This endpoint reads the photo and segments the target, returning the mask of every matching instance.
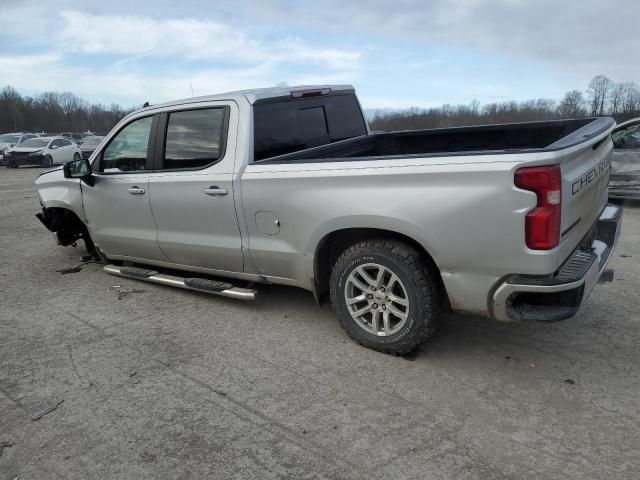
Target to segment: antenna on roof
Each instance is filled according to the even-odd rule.
[[[192,95],[193,96],[195,96],[193,88],[191,82],[189,83]]]
[[[142,107],[145,108],[150,106],[150,105],[148,101],[144,103]]]

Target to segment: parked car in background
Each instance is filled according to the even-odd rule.
[[[614,147],[609,187],[609,198],[633,198],[640,199],[640,118],[636,118],[618,125],[613,131],[612,136]]]
[[[93,135],[84,138],[79,144],[81,151],[82,158],[87,158],[87,160],[105,137]]]
[[[58,135],[67,138],[77,143],[78,142],[82,140],[85,134],[76,132],[63,132]]]
[[[4,154],[5,150],[11,147],[19,145],[23,142],[29,139],[37,137],[36,134],[27,133],[21,132],[23,133],[9,133],[0,135],[0,165],[6,164],[6,160],[4,158]]]
[[[39,137],[32,138],[18,145],[6,150],[5,157],[8,168],[17,168],[20,166],[40,166],[49,167],[58,164],[63,164],[75,160],[81,159],[81,151],[78,145],[66,138],[62,137]]]

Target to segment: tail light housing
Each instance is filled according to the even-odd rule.
[[[552,249],[558,245],[560,240],[562,185],[561,171],[558,165],[551,166],[529,167],[518,169],[515,173],[514,183],[519,188],[534,192],[537,196],[537,206],[526,215],[525,222],[525,238],[528,248],[536,250],[547,250]]]

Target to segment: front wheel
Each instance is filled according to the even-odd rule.
[[[332,304],[342,326],[352,339],[365,346],[382,352],[399,355],[411,352],[434,333],[441,308],[440,289],[436,273],[430,269],[423,255],[415,249],[398,241],[380,239],[360,242],[350,247],[341,254],[333,267],[330,284],[330,292]]]
[[[76,153],[74,153],[73,160],[74,161],[79,161],[81,158],[80,154]]]
[[[43,162],[42,166],[48,168],[53,166],[53,160],[51,156],[50,155],[46,155],[43,160]]]

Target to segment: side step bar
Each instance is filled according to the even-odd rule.
[[[200,278],[186,278],[170,275],[162,274],[154,270],[136,267],[105,265],[102,270],[110,274],[133,279],[147,281],[153,283],[213,294],[243,300],[255,300],[257,294],[256,290],[235,287],[231,284],[224,282]]]

